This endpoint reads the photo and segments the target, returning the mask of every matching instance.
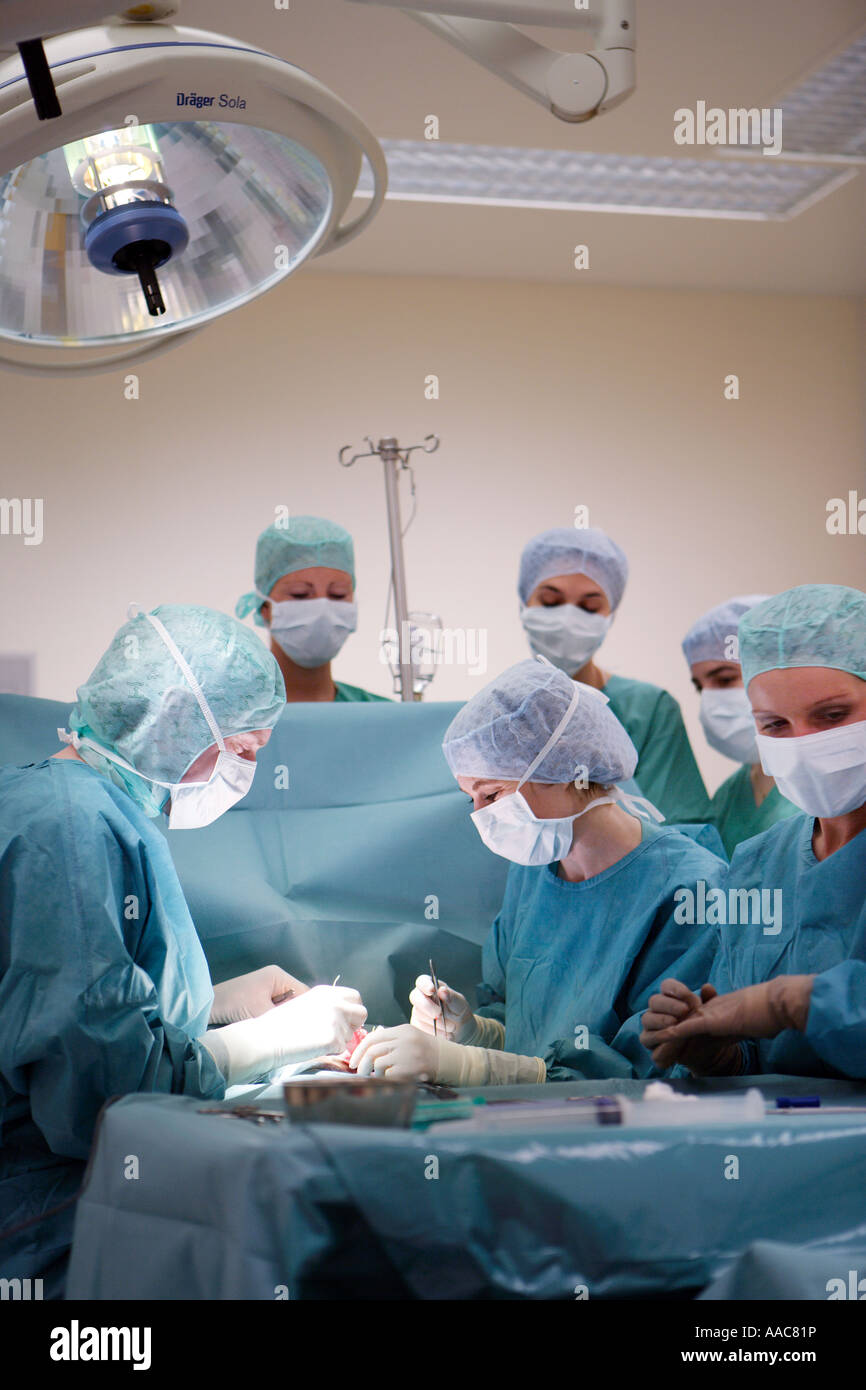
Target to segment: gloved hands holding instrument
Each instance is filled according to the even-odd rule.
[[[344,1049],[355,1031],[366,1019],[367,1011],[358,992],[344,987],[318,986],[259,1015],[210,1030],[199,1040],[210,1052],[226,1079],[227,1086],[255,1080],[289,1064],[310,1060],[324,1054],[336,1054]]]
[[[461,1041],[475,1032],[473,1012],[464,996],[444,983],[439,981],[438,995],[431,975],[420,975],[416,980],[414,989],[410,992],[409,1001],[413,1005],[410,1020],[411,1026],[428,1035],[446,1040]]]
[[[228,980],[213,986],[214,1000],[209,1021],[211,1026],[228,1024],[243,1020],[257,1017],[279,1004],[308,991],[309,987],[276,965],[268,965],[257,970]]]
[[[781,976],[721,995],[710,985],[703,985],[699,998],[679,981],[671,979],[663,981],[661,993],[650,997],[648,1011],[643,1015],[641,1041],[651,1052],[656,1065],[663,1068],[681,1062],[697,1075],[737,1074],[741,1070],[742,1060],[738,1039],[771,1038],[788,1029],[805,1030],[814,975]]]

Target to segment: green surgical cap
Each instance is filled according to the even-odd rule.
[[[70,717],[70,728],[118,754],[146,778],[177,783],[195,759],[216,741],[182,670],[158,631],[142,612],[122,626],[88,680],[77,690],[77,700]],[[278,664],[259,638],[235,619],[210,608],[186,605],[162,605],[153,609],[185,658],[202,690],[223,737],[274,726],[285,704],[285,690]],[[123,785],[147,810],[151,794],[130,774],[109,764],[104,770]]]
[[[741,618],[738,630],[740,656],[745,687],[756,676],[767,670],[806,667],[824,667],[846,671],[866,681],[866,593],[850,587],[828,584],[801,585],[783,592],[754,607]]]
[[[283,525],[274,523],[261,533],[257,541],[255,565],[255,591],[246,593],[237,602],[235,611],[237,618],[244,618],[254,611],[254,622],[260,626],[265,626],[260,610],[263,602],[279,579],[288,574],[312,567],[332,568],[348,573],[355,586],[354,555],[352,537],[343,527],[329,520],[312,516],[293,516]]]

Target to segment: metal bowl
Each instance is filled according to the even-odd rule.
[[[296,1123],[327,1123],[406,1128],[410,1127],[416,1102],[417,1090],[415,1082],[400,1082],[377,1078],[363,1078],[348,1074],[335,1073],[327,1078],[299,1078],[283,1083],[284,1106],[289,1120]]]

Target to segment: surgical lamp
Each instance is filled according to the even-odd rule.
[[[381,147],[353,111],[312,77],[290,63],[235,39],[167,23],[179,7],[170,0],[134,5],[103,24],[44,36],[73,24],[92,24],[107,0],[0,0],[0,49],[17,44],[18,55],[0,63],[0,345],[0,366],[47,372],[97,369],[158,351],[277,284],[306,260],[342,244],[368,224],[384,200],[388,172]],[[568,122],[586,121],[620,103],[634,89],[635,0],[435,0],[435,13],[427,0],[380,0],[404,11]],[[561,53],[529,39],[514,24],[588,29],[596,46],[589,53]],[[364,156],[372,169],[373,191],[363,213],[344,223]]]
[[[388,172],[381,147],[356,114],[319,82],[292,64],[240,41],[199,30],[119,18],[43,40],[31,34],[36,6],[0,0],[0,44],[18,43],[25,51],[0,66],[0,363],[45,372],[111,365],[162,347],[272,287],[312,256],[341,245],[367,225],[384,200]],[[343,221],[358,180],[363,156],[371,167],[376,188],[370,205],[351,221]],[[34,44],[46,60],[33,66]]]

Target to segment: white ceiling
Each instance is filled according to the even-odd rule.
[[[379,138],[423,139],[424,117],[438,115],[442,141],[655,156],[696,155],[673,145],[673,111],[702,99],[719,107],[772,106],[783,92],[847,43],[866,23],[865,0],[638,0],[638,89],[619,109],[578,127],[559,121],[398,11],[339,0],[291,0],[288,11],[221,0],[182,0],[181,22],[251,40],[308,70],[352,105]],[[866,168],[854,179],[789,222],[753,222],[389,201],[360,238],[315,264],[320,271],[501,277],[558,281],[646,286],[866,295]],[[577,272],[571,266],[576,242],[590,246],[590,270]],[[583,40],[570,34],[562,47],[580,48]],[[550,43],[553,31],[532,30],[532,34]]]

